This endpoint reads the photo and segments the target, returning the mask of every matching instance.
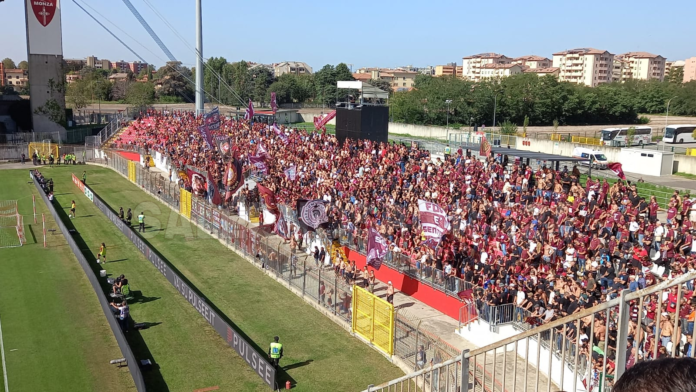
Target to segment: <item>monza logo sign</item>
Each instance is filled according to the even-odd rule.
[[[57,0],[31,0],[32,11],[40,24],[45,27],[50,24],[53,18],[56,13],[56,4]]]

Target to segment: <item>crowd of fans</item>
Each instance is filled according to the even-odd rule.
[[[229,136],[248,170],[254,168],[247,159],[262,146],[268,151],[268,171],[262,183],[276,194],[278,202],[294,208],[298,199],[325,199],[330,228],[344,232],[351,246],[364,249],[368,227],[375,227],[390,245],[391,253],[422,274],[435,273],[457,292],[461,280],[471,283],[479,310],[485,315],[491,307],[514,303],[514,318],[538,326],[617,297],[624,290],[635,291],[695,270],[694,204],[689,194],[674,193],[662,208],[654,196],[642,197],[631,181],[610,181],[590,177],[582,178],[577,168],[557,170],[543,164],[535,168],[507,156],[477,157],[462,149],[453,149],[451,155],[436,157],[412,145],[371,142],[367,140],[347,140],[341,145],[334,135],[282,127],[282,136],[265,124],[224,119],[215,134]],[[151,113],[133,122],[116,142],[166,154],[177,168],[190,165],[210,172],[221,187],[225,167],[218,151],[208,148],[197,128],[203,121],[191,113]],[[650,343],[666,349],[671,342],[662,335],[657,340],[651,334],[682,328],[681,350],[694,325],[694,284],[686,283],[681,298],[669,297],[668,305],[659,316],[650,312],[657,300],[646,302],[646,315],[636,315],[631,337],[642,344],[639,355],[651,356]],[[446,210],[452,227],[435,249],[427,246],[416,203],[420,198],[437,204]],[[589,322],[583,321],[582,330],[567,333],[576,344],[578,337],[592,338],[593,345],[615,338],[615,323],[598,316],[592,337]],[[294,165],[298,178],[289,180],[283,171]],[[666,210],[666,219],[658,219],[658,211]],[[679,314],[675,314],[675,302],[680,302]],[[588,343],[581,338],[579,346]]]

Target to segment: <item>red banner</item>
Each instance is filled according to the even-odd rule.
[[[321,130],[326,131],[325,125],[331,120],[336,117],[336,112],[335,110],[331,112],[330,112],[323,117],[314,117],[314,122],[316,131],[317,130]]]

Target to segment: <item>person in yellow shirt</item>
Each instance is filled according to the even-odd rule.
[[[72,200],[71,204],[70,215],[69,213],[69,218],[75,218],[76,216],[76,204],[74,200]]]

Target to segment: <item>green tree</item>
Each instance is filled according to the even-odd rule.
[[[255,67],[248,70],[249,74],[253,83],[252,100],[259,102],[262,107],[265,102],[270,102],[270,93],[267,98],[267,90],[274,80],[272,73],[266,67]]]
[[[388,92],[392,92],[391,85],[388,81],[380,79],[370,79],[367,83],[382,90]]]
[[[632,126],[628,128],[626,138],[627,142],[627,146],[629,147],[633,145],[635,135],[636,131],[635,127]]]
[[[28,62],[26,61],[20,61],[18,65],[17,66],[19,69],[28,70]]]
[[[206,62],[204,68],[204,90],[210,95],[209,100],[212,101],[222,100],[225,95],[221,93],[226,90],[225,84],[229,84],[230,80],[225,80],[225,78],[219,77],[216,75],[222,75],[227,61],[224,57],[211,57]]]
[[[12,59],[8,58],[4,58],[2,61],[3,65],[6,70],[9,69],[15,69],[16,67],[15,63]]]
[[[161,86],[156,92],[158,98],[163,96],[178,97],[192,102],[193,88],[189,80],[192,80],[193,75],[190,69],[181,65],[181,62],[177,61],[170,61],[164,66],[159,68],[157,71],[158,78],[161,84]]]
[[[148,106],[154,102],[155,92],[153,83],[148,81],[149,82],[134,82],[129,84],[127,88],[125,100],[128,104],[140,108]]]
[[[517,125],[513,123],[506,119],[503,123],[499,123],[500,132],[503,134],[510,135],[515,135],[517,132]]]
[[[527,135],[527,128],[529,124],[529,117],[527,116],[524,117],[523,126],[523,136],[526,137]]]
[[[668,74],[666,78],[666,79],[669,83],[676,84],[681,84],[683,83],[684,73],[684,67],[673,67]]]
[[[84,78],[80,78],[75,80],[67,85],[66,100],[67,104],[74,109],[81,109],[85,107],[90,103],[92,94],[92,90],[90,87],[90,82]]]

